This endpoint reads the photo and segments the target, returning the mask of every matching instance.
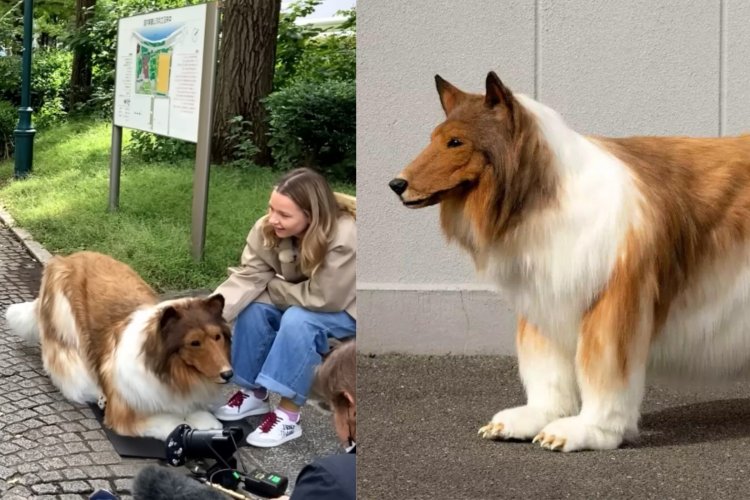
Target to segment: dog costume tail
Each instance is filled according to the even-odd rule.
[[[19,337],[31,343],[39,342],[40,336],[38,322],[37,305],[38,299],[31,302],[27,302],[11,305],[7,310],[5,316],[6,322],[11,331]]]

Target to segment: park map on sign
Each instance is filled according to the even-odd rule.
[[[123,18],[119,21],[118,37],[114,119],[117,126],[132,128],[193,142],[197,142],[197,135],[203,59],[203,46],[205,38],[206,4]]]
[[[136,48],[135,71],[135,92],[141,94],[165,96],[169,96],[169,86],[173,47],[174,43],[179,39],[184,27],[184,23],[171,23],[159,26],[147,26],[132,33],[139,40]],[[170,17],[159,19],[153,21],[171,21]]]

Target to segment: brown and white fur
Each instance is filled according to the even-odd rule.
[[[471,254],[477,267],[490,275],[518,313],[517,346],[520,375],[527,393],[527,405],[498,412],[479,432],[484,438],[533,440],[552,450],[612,449],[636,434],[647,371],[684,378],[725,379],[750,373],[750,136],[719,138],[657,137],[604,138],[583,136],[570,129],[556,112],[526,96],[512,93],[493,72],[488,74],[485,95],[464,93],[438,76],[435,81],[447,119],[433,131],[431,144],[389,184],[406,206],[416,208],[439,203],[442,230]]]
[[[206,410],[218,393],[217,383],[224,383],[233,376],[230,364],[230,331],[222,316],[224,300],[220,294],[205,298],[187,298],[159,302],[155,293],[129,266],[105,255],[91,252],[80,252],[64,257],[54,257],[45,266],[39,296],[35,301],[10,306],[6,314],[6,320],[11,329],[27,340],[40,342],[44,368],[65,397],[76,403],[97,402],[102,396],[106,399],[105,424],[120,435],[153,437],[164,440],[175,427],[183,423],[199,429],[222,428],[221,423]]]

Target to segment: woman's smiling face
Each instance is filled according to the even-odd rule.
[[[296,203],[286,196],[274,190],[271,194],[269,201],[269,217],[268,221],[273,228],[277,237],[282,238],[287,238],[302,235],[309,225],[309,218]]]

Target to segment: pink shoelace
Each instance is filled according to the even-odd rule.
[[[273,411],[266,414],[262,422],[260,423],[259,428],[263,433],[268,433],[274,426],[278,422],[279,418],[277,414]]]
[[[240,407],[244,401],[246,399],[250,396],[241,391],[237,391],[228,401],[227,406],[232,407]]]

